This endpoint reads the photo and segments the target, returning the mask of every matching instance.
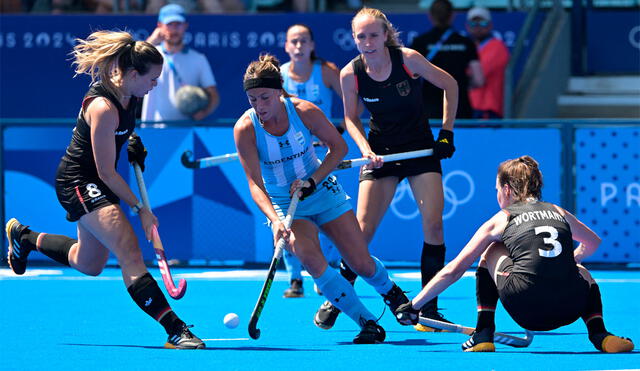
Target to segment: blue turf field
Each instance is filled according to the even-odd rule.
[[[345,316],[340,317],[334,329],[327,331],[316,328],[312,322],[313,315],[323,299],[313,292],[313,283],[309,277],[305,279],[306,298],[284,299],[281,292],[288,286],[284,276],[279,273],[258,326],[263,331],[260,340],[250,340],[246,330],[247,322],[259,293],[266,270],[238,270],[174,269],[174,277],[185,277],[188,282],[187,294],[179,301],[169,300],[175,310],[186,322],[195,324],[193,331],[207,342],[208,349],[199,351],[166,350],[161,347],[166,339],[163,329],[135,306],[124,287],[117,269],[106,269],[99,278],[85,277],[71,270],[52,268],[28,269],[29,276],[16,277],[7,269],[0,269],[0,279],[2,331],[0,370],[228,370],[294,369],[299,370],[396,370],[400,369],[495,370],[555,370],[640,369],[640,352],[610,355],[597,352],[588,341],[582,321],[549,333],[538,333],[529,349],[515,349],[497,344],[497,353],[473,354],[460,352],[460,344],[468,338],[463,334],[420,333],[398,325],[387,310],[380,322],[387,331],[387,341],[380,345],[353,345],[351,341],[358,328]],[[611,332],[630,337],[640,344],[640,326],[637,318],[640,313],[640,271],[594,271],[594,276],[599,282],[603,294],[605,321]],[[441,296],[441,304],[448,319],[469,326],[475,325],[475,282],[472,274],[468,273]],[[413,296],[419,288],[419,273],[414,271],[392,270],[393,279]],[[374,313],[382,313],[384,303],[371,288],[359,281],[355,287],[367,307]],[[498,331],[517,333],[519,328],[500,307],[497,316]],[[221,320],[227,312],[236,312],[241,318],[241,325],[233,330],[225,328]],[[159,280],[159,272],[154,268],[151,273]]]

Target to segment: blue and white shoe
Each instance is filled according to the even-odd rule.
[[[22,225],[17,219],[13,218],[6,223],[6,234],[9,242],[8,257],[8,261],[9,265],[16,275],[23,275],[26,269],[28,255],[35,248],[27,243],[21,243],[20,238],[24,231],[29,226]]]

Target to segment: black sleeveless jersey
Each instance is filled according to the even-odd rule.
[[[515,203],[505,209],[509,214],[508,223],[502,235],[502,239],[509,252],[514,265],[512,272],[522,273],[533,276],[537,279],[544,280],[562,280],[577,277],[578,271],[573,253],[573,243],[572,234],[568,223],[552,204],[538,201]]]
[[[81,108],[77,119],[77,123],[73,131],[71,142],[67,148],[63,160],[73,165],[72,168],[85,176],[91,177],[98,176],[97,170],[93,154],[90,129],[84,117],[84,109]],[[135,111],[139,101],[138,97],[131,97],[128,109],[125,110],[121,104],[115,96],[109,92],[99,82],[93,84],[83,99],[83,107],[86,100],[90,98],[99,97],[103,97],[107,99],[117,107],[119,118],[119,124],[115,132],[115,140],[116,158],[114,166],[117,164],[122,147],[133,131],[135,126]]]
[[[423,105],[422,78],[414,79],[410,76],[404,64],[401,49],[397,47],[388,47],[392,65],[392,69],[389,78],[381,82],[374,80],[367,74],[362,54],[352,60],[358,94],[371,114],[369,138],[369,143],[394,146],[419,141],[424,141],[425,137],[433,144],[433,135],[430,130],[427,115]]]

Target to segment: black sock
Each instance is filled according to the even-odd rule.
[[[603,333],[607,331],[604,324],[602,313],[602,304],[599,286],[594,282],[590,287],[587,302],[587,306],[585,312],[582,317],[587,327],[589,335],[595,335],[593,334]]]
[[[136,303],[143,311],[156,320],[164,327],[167,334],[174,334],[184,324],[171,309],[164,295],[156,282],[148,272],[134,281],[127,289],[130,295]]]
[[[494,331],[495,329],[495,311],[499,297],[496,285],[491,277],[487,268],[482,267],[478,267],[476,274],[476,286],[477,306],[478,314],[476,328],[476,332],[488,328]]]
[[[429,281],[444,267],[445,255],[445,251],[446,249],[444,244],[438,245],[432,245],[425,242],[424,241],[421,256],[421,271],[422,287],[426,286]],[[437,311],[437,297],[424,304],[422,308],[422,312]]]
[[[347,264],[344,260],[341,260],[340,269],[340,274],[353,286],[358,276]]]
[[[78,241],[63,235],[58,235],[45,233],[41,233],[27,229],[21,237],[21,241],[26,241],[33,248],[59,263],[70,267],[68,255],[71,248]]]

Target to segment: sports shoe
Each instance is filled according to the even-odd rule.
[[[203,341],[192,333],[189,329],[193,327],[193,325],[182,324],[182,325],[176,333],[172,335],[169,335],[168,339],[164,347],[170,349],[204,349],[205,345]]]
[[[283,296],[283,297],[288,298],[296,298],[303,297],[304,295],[303,283],[301,279],[292,279],[290,285],[290,287],[284,291]]]
[[[353,344],[376,344],[380,343],[384,341],[386,336],[385,330],[373,320],[369,320],[364,323],[360,332],[353,340]]]
[[[423,317],[439,321],[441,322],[452,323],[452,322],[448,320],[439,312],[435,304],[429,302],[420,310],[420,317]],[[419,323],[414,326],[415,331],[426,332],[447,332],[449,331],[427,326]]]
[[[314,320],[314,324],[318,327],[326,330],[331,329],[334,325],[336,321],[338,316],[341,312],[341,310],[334,306],[331,302],[327,300],[321,306],[316,313]]]
[[[490,328],[486,328],[479,331],[474,331],[471,336],[466,342],[462,344],[462,350],[466,352],[495,352],[494,337],[494,330]]]
[[[401,305],[409,302],[410,301],[403,290],[398,286],[395,282],[393,286],[386,294],[382,294],[385,303],[391,310],[395,317],[397,308]]]
[[[597,349],[603,352],[608,353],[613,353],[630,352],[634,349],[634,345],[631,339],[616,336],[608,332],[604,332],[593,335],[589,335],[590,340]]]
[[[8,261],[9,265],[16,275],[23,275],[26,269],[28,254],[35,249],[27,243],[22,244],[20,238],[24,231],[29,227],[19,223],[17,219],[13,218],[6,223],[6,234],[9,242],[8,255]]]

